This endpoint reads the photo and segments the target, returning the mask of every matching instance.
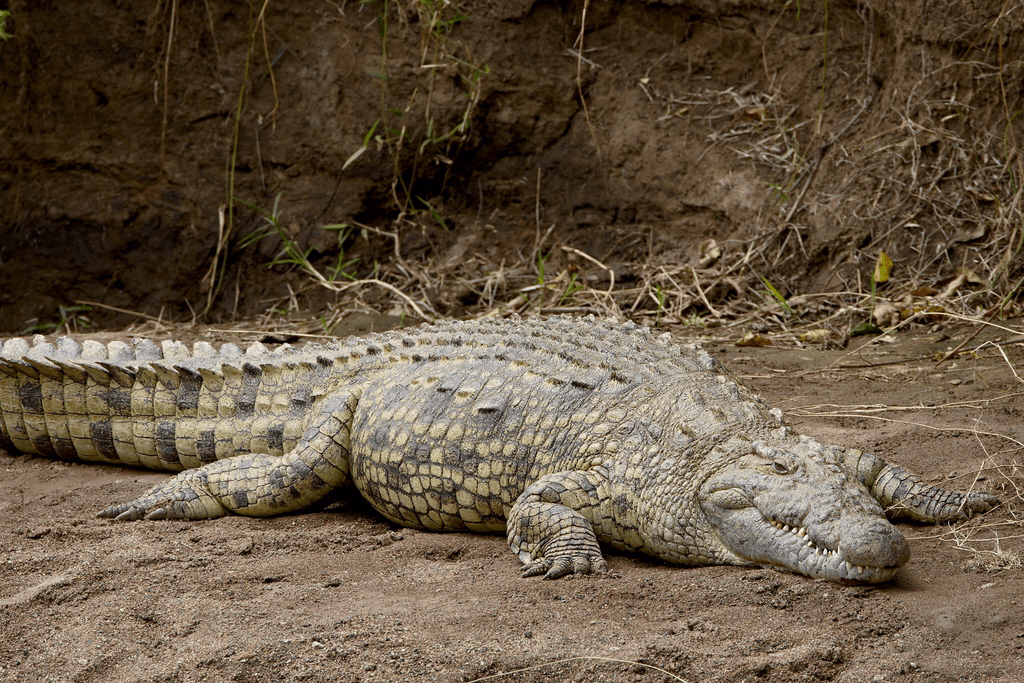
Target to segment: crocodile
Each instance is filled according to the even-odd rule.
[[[929,523],[960,519],[998,504],[992,493],[945,491],[870,453],[821,443],[793,433],[776,410],[740,383],[703,349],[634,324],[557,316],[448,322],[298,348],[195,343],[191,350],[180,342],[120,341],[15,339],[0,342],[0,447],[25,453],[178,472],[134,501],[106,508],[98,516],[116,520],[203,519],[232,514],[267,516],[302,510],[332,497],[359,494],[393,523],[417,529],[505,533],[526,577],[608,573],[600,544],[682,565],[726,564],[771,566],[817,578],[855,584],[886,582],[909,560],[909,545],[890,520],[903,517]]]

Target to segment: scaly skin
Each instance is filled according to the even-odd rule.
[[[678,345],[641,327],[570,318],[449,323],[270,353],[258,343],[243,353],[235,346],[198,343],[191,352],[176,342],[111,344],[9,340],[0,344],[0,447],[55,457],[117,463],[182,472],[134,501],[100,512],[117,520],[217,517],[229,513],[264,516],[304,509],[335,489],[355,489],[389,520],[415,529],[505,532],[527,575],[559,576],[607,571],[600,543],[686,565],[729,563],[778,566],[816,578],[855,583],[886,582],[909,558],[909,547],[882,510],[930,523],[958,519],[988,509],[998,501],[986,493],[961,494],[927,486],[911,474],[863,452],[824,445],[789,433],[780,417],[696,345]]]

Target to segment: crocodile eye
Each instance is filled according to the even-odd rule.
[[[774,473],[781,475],[785,475],[791,472],[790,468],[784,463],[779,461],[774,461],[773,465],[773,469]]]

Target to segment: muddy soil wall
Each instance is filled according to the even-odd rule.
[[[885,0],[796,3],[718,1],[589,3],[502,0],[441,4],[427,2],[309,3],[91,0],[83,3],[7,2],[9,39],[0,42],[0,328],[11,333],[55,325],[81,301],[179,319],[201,314],[210,320],[260,312],[295,283],[295,272],[269,267],[287,236],[320,269],[352,260],[350,275],[386,278],[395,264],[395,239],[374,229],[400,235],[399,260],[441,269],[472,256],[483,270],[530,258],[539,238],[582,251],[628,279],[630,262],[697,263],[708,238],[734,253],[756,243],[764,262],[745,266],[716,297],[739,297],[749,279],[768,272],[783,294],[856,287],[880,248],[917,277],[941,278],[966,265],[985,279],[1006,279],[1019,208],[1023,11],[1000,2]],[[438,312],[457,315],[480,302],[466,292],[438,299]],[[281,234],[243,243],[275,207]],[[124,324],[134,318],[92,306],[91,324]],[[315,310],[325,301],[312,294],[299,305]],[[552,250],[554,269],[568,252]],[[343,222],[349,230],[322,230]]]

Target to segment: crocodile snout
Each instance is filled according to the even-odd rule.
[[[879,567],[901,567],[910,559],[910,547],[901,533],[885,519],[872,518],[844,519],[841,524],[843,533],[840,534],[839,550],[842,557],[852,564]]]

